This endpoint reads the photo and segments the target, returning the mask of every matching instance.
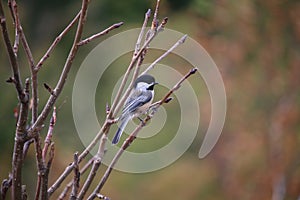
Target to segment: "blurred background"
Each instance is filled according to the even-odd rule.
[[[112,199],[189,199],[193,200],[200,199],[214,200],[221,199],[300,199],[300,92],[299,88],[300,62],[300,2],[295,0],[267,0],[263,1],[255,0],[234,1],[226,0],[161,0],[159,19],[169,16],[167,27],[187,34],[198,41],[209,53],[218,66],[224,81],[228,100],[226,122],[221,136],[213,151],[204,159],[198,159],[198,152],[210,119],[210,101],[208,93],[201,93],[205,88],[204,84],[196,88],[201,112],[201,124],[198,135],[192,145],[184,155],[172,165],[158,171],[145,174],[132,174],[113,171],[102,192]],[[75,151],[81,152],[84,148],[77,135],[72,117],[71,101],[73,81],[80,64],[88,53],[100,42],[109,36],[128,29],[140,27],[147,9],[155,7],[155,1],[145,0],[134,0],[120,1],[99,0],[91,2],[84,36],[88,36],[101,30],[115,22],[124,21],[124,25],[108,35],[81,48],[72,68],[68,82],[56,105],[59,109],[54,139],[56,150],[55,159],[50,176],[50,185],[72,160],[72,156]],[[53,40],[77,13],[80,6],[80,1],[63,1],[27,0],[19,3],[19,10],[23,26],[36,61],[43,55]],[[2,38],[0,44],[0,128],[0,179],[5,179],[10,171],[15,125],[14,110],[17,105],[16,93],[13,86],[5,82],[11,73]],[[40,72],[39,76],[40,110],[49,96],[41,84],[45,82],[52,86],[56,83],[71,44],[75,28],[62,40]],[[36,168],[34,150],[32,146],[24,165],[24,180],[31,200],[34,195]],[[108,77],[120,78],[130,60],[130,55],[120,58],[122,63],[127,63],[122,67],[113,67],[106,72]],[[20,48],[20,66],[23,80],[29,76],[28,66],[22,48]],[[105,100],[100,101],[102,95],[98,93],[99,105],[99,121],[104,119]],[[169,106],[171,114],[176,112],[176,106]],[[106,169],[103,165],[96,180],[101,178],[100,174]],[[103,83],[109,85],[111,80],[104,78]],[[172,55],[163,62],[172,62]],[[175,68],[179,68],[181,63],[173,63]],[[173,123],[166,123],[166,127],[171,127]],[[111,87],[102,87],[106,90],[111,90]],[[10,28],[11,39],[14,33]],[[191,84],[196,80],[192,77]],[[10,14],[6,8],[7,17]],[[154,52],[152,56],[160,55]],[[41,135],[45,135],[46,128]]]

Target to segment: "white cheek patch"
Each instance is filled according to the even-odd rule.
[[[138,84],[137,82],[137,87],[135,88],[139,88],[141,89],[144,88],[145,89],[150,85],[144,82],[139,82]]]

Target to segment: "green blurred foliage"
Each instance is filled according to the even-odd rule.
[[[252,0],[239,1],[225,0],[216,1],[196,0],[172,0],[166,1],[162,0],[159,17],[169,16],[168,28],[187,33],[201,44],[210,53],[220,70],[224,80],[228,101],[228,109],[226,123],[220,139],[213,151],[207,158],[199,160],[197,154],[206,129],[210,119],[210,101],[204,84],[194,86],[200,101],[202,123],[197,138],[186,154],[172,165],[157,172],[136,175],[117,172],[113,172],[103,191],[107,195],[113,199],[267,199],[271,199],[274,192],[274,185],[279,184],[282,178],[285,186],[284,199],[298,199],[300,194],[299,146],[300,142],[300,92],[299,88],[300,60],[300,2],[291,0],[279,1],[268,0],[264,1]],[[36,60],[40,58],[56,36],[78,11],[80,1],[41,1],[27,0],[19,3],[22,23]],[[50,178],[51,184],[72,159],[72,153],[83,149],[73,123],[71,106],[72,86],[78,67],[90,50],[103,39],[99,39],[81,49],[68,78],[68,83],[56,105],[60,108],[54,138],[56,149],[55,159]],[[117,21],[124,21],[125,25],[111,34],[133,27],[140,27],[146,10],[154,7],[154,1],[131,0],[114,2],[106,0],[91,2],[87,25],[83,35],[90,35]],[[11,74],[2,39],[0,39],[0,131],[0,179],[6,178],[10,170],[10,162],[13,145],[16,119],[13,112],[17,105],[16,93],[13,86],[4,82]],[[43,81],[54,87],[70,46],[75,28],[64,38],[40,72],[39,83],[39,111],[48,99],[48,94],[42,86]],[[115,62],[105,73],[98,88],[106,94],[114,88],[110,87],[126,69],[119,66],[130,61],[130,55],[126,55]],[[24,167],[24,177],[31,200],[35,186],[33,179],[36,175],[35,171],[34,150],[32,146]],[[173,137],[158,134],[149,141],[142,141],[134,147],[141,152],[154,148],[158,148]],[[98,104],[97,111],[100,122],[104,120],[104,105],[111,100],[97,93],[96,100]],[[20,54],[20,65],[23,81],[29,74],[27,62],[21,47]],[[179,70],[183,61],[178,61],[171,56],[166,62]],[[168,105],[170,116],[180,115],[175,109],[177,104],[176,99],[173,105]],[[170,132],[177,127],[166,126],[164,132]],[[154,53],[147,59],[153,60],[159,53]],[[10,25],[10,34],[13,39],[13,33]],[[195,77],[190,82],[198,83]],[[44,137],[47,128],[41,133]]]

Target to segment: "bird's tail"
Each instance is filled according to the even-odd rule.
[[[112,141],[112,145],[113,143],[114,145],[118,143],[123,132],[130,118],[128,117],[124,119],[118,129]]]

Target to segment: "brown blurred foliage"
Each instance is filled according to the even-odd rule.
[[[211,156],[215,163],[224,198],[229,199],[298,199],[300,194],[300,148],[300,125],[300,112],[299,108],[300,100],[299,80],[300,68],[300,2],[294,1],[278,1],[268,0],[266,1],[216,1],[213,13],[208,19],[199,19],[198,38],[214,59],[219,67],[224,79],[228,100],[228,109],[225,127],[219,142]]]

